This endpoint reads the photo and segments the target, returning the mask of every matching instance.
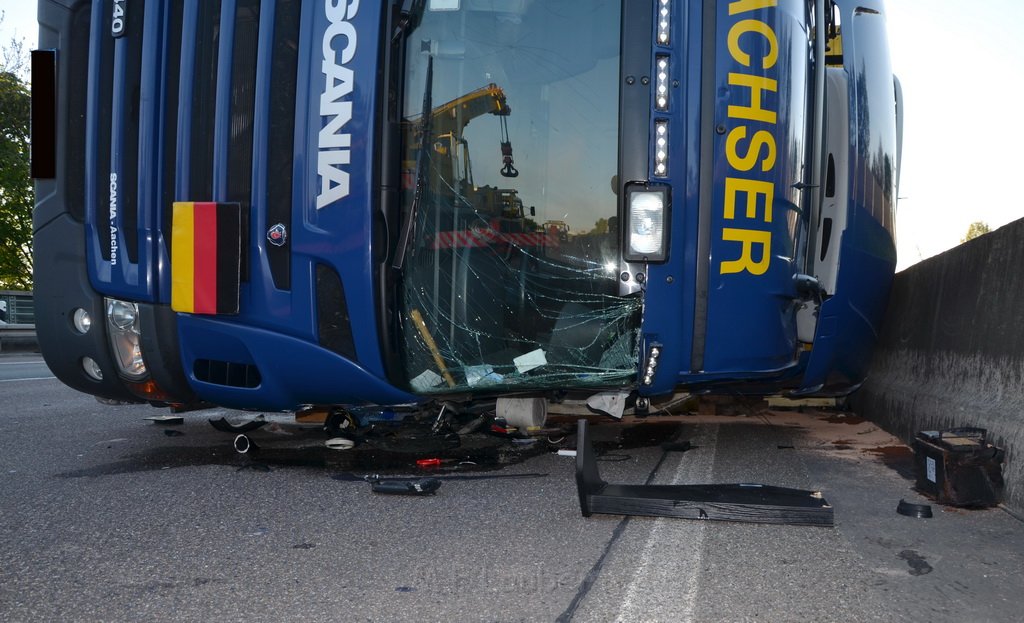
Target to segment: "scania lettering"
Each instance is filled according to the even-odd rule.
[[[36,181],[34,250],[38,339],[47,364],[64,383],[99,397],[185,407],[213,404],[252,410],[322,409],[331,413],[434,412],[442,402],[472,412],[549,399],[591,399],[640,409],[682,391],[846,395],[863,381],[895,266],[893,231],[900,157],[901,97],[887,54],[885,9],[881,0],[396,0],[392,1],[198,0],[119,2],[52,0],[40,5],[41,46],[56,72],[56,174]]]
[[[324,10],[330,23],[323,35],[323,63],[324,89],[321,95],[319,113],[325,123],[318,135],[318,173],[321,179],[321,189],[317,199],[317,210],[322,208],[349,195],[349,173],[340,167],[350,165],[351,134],[341,132],[352,119],[353,105],[350,100],[355,87],[353,70],[346,66],[352,62],[357,46],[357,31],[350,21],[358,10],[358,2],[353,2],[346,7],[344,3],[337,5],[330,0],[326,0]],[[336,42],[343,46],[335,49]]]
[[[117,195],[118,190],[117,185],[117,174],[111,172],[109,186],[109,216],[110,228],[109,226],[110,262],[111,266],[117,266],[117,252],[118,248],[117,231],[116,225],[118,212]]]

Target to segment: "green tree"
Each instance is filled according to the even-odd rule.
[[[977,221],[972,223],[971,223],[964,238],[961,239],[961,244],[985,234],[990,233],[991,229],[988,224],[983,221]]]
[[[30,175],[30,129],[31,101],[28,87],[23,77],[26,73],[27,63],[21,42],[14,40],[4,47],[0,59],[0,289],[32,289],[31,251],[32,211],[34,200],[33,184]]]

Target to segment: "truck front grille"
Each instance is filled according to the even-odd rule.
[[[123,37],[111,35],[111,0],[98,0],[73,21],[76,28],[69,43],[88,50],[88,54],[65,53],[63,62],[82,64],[79,75],[87,75],[87,89],[69,89],[70,124],[85,128],[76,147],[69,131],[68,192],[71,197],[79,184],[86,199],[81,215],[90,225],[100,257],[114,265],[113,282],[124,263],[141,266],[136,276],[127,268],[120,280],[143,285],[149,281],[140,270],[157,266],[159,254],[170,254],[171,205],[175,200],[237,202],[243,206],[244,224],[291,224],[296,83],[301,0],[202,0],[129,2]],[[290,246],[267,248],[271,275],[277,289],[290,289]],[[112,224],[124,238],[118,246],[111,243]],[[242,260],[242,280],[248,278],[248,252]],[[118,257],[112,261],[112,248],[116,246]]]

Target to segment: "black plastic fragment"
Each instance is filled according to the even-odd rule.
[[[184,418],[177,415],[162,415],[158,416],[146,417],[145,419],[152,422],[156,425],[172,426],[183,425],[184,423]]]
[[[266,425],[267,421],[262,419],[256,418],[245,422],[239,425],[232,425],[226,418],[223,417],[209,420],[210,425],[215,429],[221,432],[239,434],[250,432],[258,429]]]
[[[424,478],[420,479],[396,480],[383,480],[371,482],[371,488],[373,492],[377,493],[403,495],[413,495],[417,496],[430,495],[434,494],[440,487],[442,483],[439,479],[433,478]]]
[[[897,508],[897,512],[902,515],[919,518],[929,518],[933,517],[931,506],[927,504],[919,504],[906,502],[904,499],[901,499]]]
[[[833,508],[818,492],[746,483],[730,484],[680,485],[627,485],[609,484],[601,479],[594,450],[589,439],[586,419],[578,421],[576,467],[576,479],[581,512],[585,518],[594,513],[653,516],[760,523],[833,526]]]

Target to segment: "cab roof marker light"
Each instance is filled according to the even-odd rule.
[[[668,121],[664,120],[655,120],[655,148],[654,175],[658,177],[668,177],[668,164],[669,134]]]
[[[669,57],[666,55],[656,55],[656,62],[655,98],[656,106],[656,110],[663,112],[667,111],[669,107]]]
[[[671,16],[669,6],[671,0],[659,0],[658,13],[658,18],[657,41],[660,45],[668,45],[670,42],[670,34]]]

